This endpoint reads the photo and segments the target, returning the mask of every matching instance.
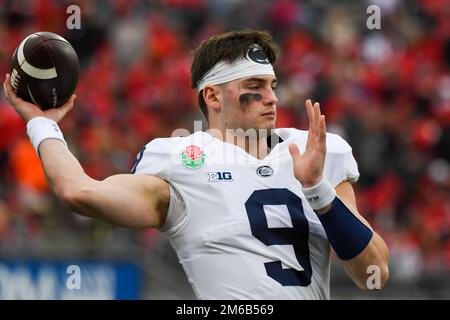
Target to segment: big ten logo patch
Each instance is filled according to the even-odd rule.
[[[232,181],[233,179],[232,173],[230,172],[223,171],[219,171],[215,172],[208,172],[208,181],[213,182],[221,182]]]

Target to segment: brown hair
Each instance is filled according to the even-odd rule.
[[[272,37],[268,32],[264,31],[246,29],[244,30],[228,32],[213,36],[201,43],[199,47],[194,52],[194,58],[191,67],[191,88],[197,88],[197,84],[204,75],[217,63],[222,60],[230,63],[241,57],[245,56],[249,48],[253,44],[259,44],[271,64],[275,64],[278,47],[273,41]],[[203,98],[203,92],[201,91],[198,96],[199,105],[204,115],[208,120],[208,112],[206,104]]]

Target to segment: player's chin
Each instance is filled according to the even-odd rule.
[[[274,117],[272,118],[266,118],[261,120],[263,121],[259,121],[257,128],[260,129],[269,129],[267,130],[273,129],[275,128],[276,120],[276,118]]]

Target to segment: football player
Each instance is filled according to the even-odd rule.
[[[359,213],[352,184],[359,178],[359,172],[349,144],[338,135],[326,133],[325,116],[321,114],[319,103],[305,102],[310,126],[307,131],[290,128],[275,129],[277,99],[276,92],[277,80],[273,67],[278,49],[268,32],[253,30],[243,30],[213,36],[202,43],[196,50],[191,70],[192,86],[198,90],[199,104],[208,121],[210,129],[206,132],[199,131],[186,137],[158,138],[143,147],[130,174],[118,174],[101,181],[90,178],[68,148],[57,124],[73,107],[75,95],[62,107],[46,111],[17,97],[11,88],[9,74],[4,83],[5,93],[10,103],[27,124],[27,133],[41,160],[49,185],[62,201],[75,212],[120,226],[135,228],[157,228],[168,237],[198,298],[203,299],[328,299],[330,295],[330,248],[334,249],[350,278],[361,288],[368,288],[369,270],[378,270],[378,285],[382,288],[388,279],[388,250],[383,240]]]

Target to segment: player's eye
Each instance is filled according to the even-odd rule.
[[[252,86],[247,87],[251,90],[255,90],[259,89],[259,86],[255,85],[253,86]]]

